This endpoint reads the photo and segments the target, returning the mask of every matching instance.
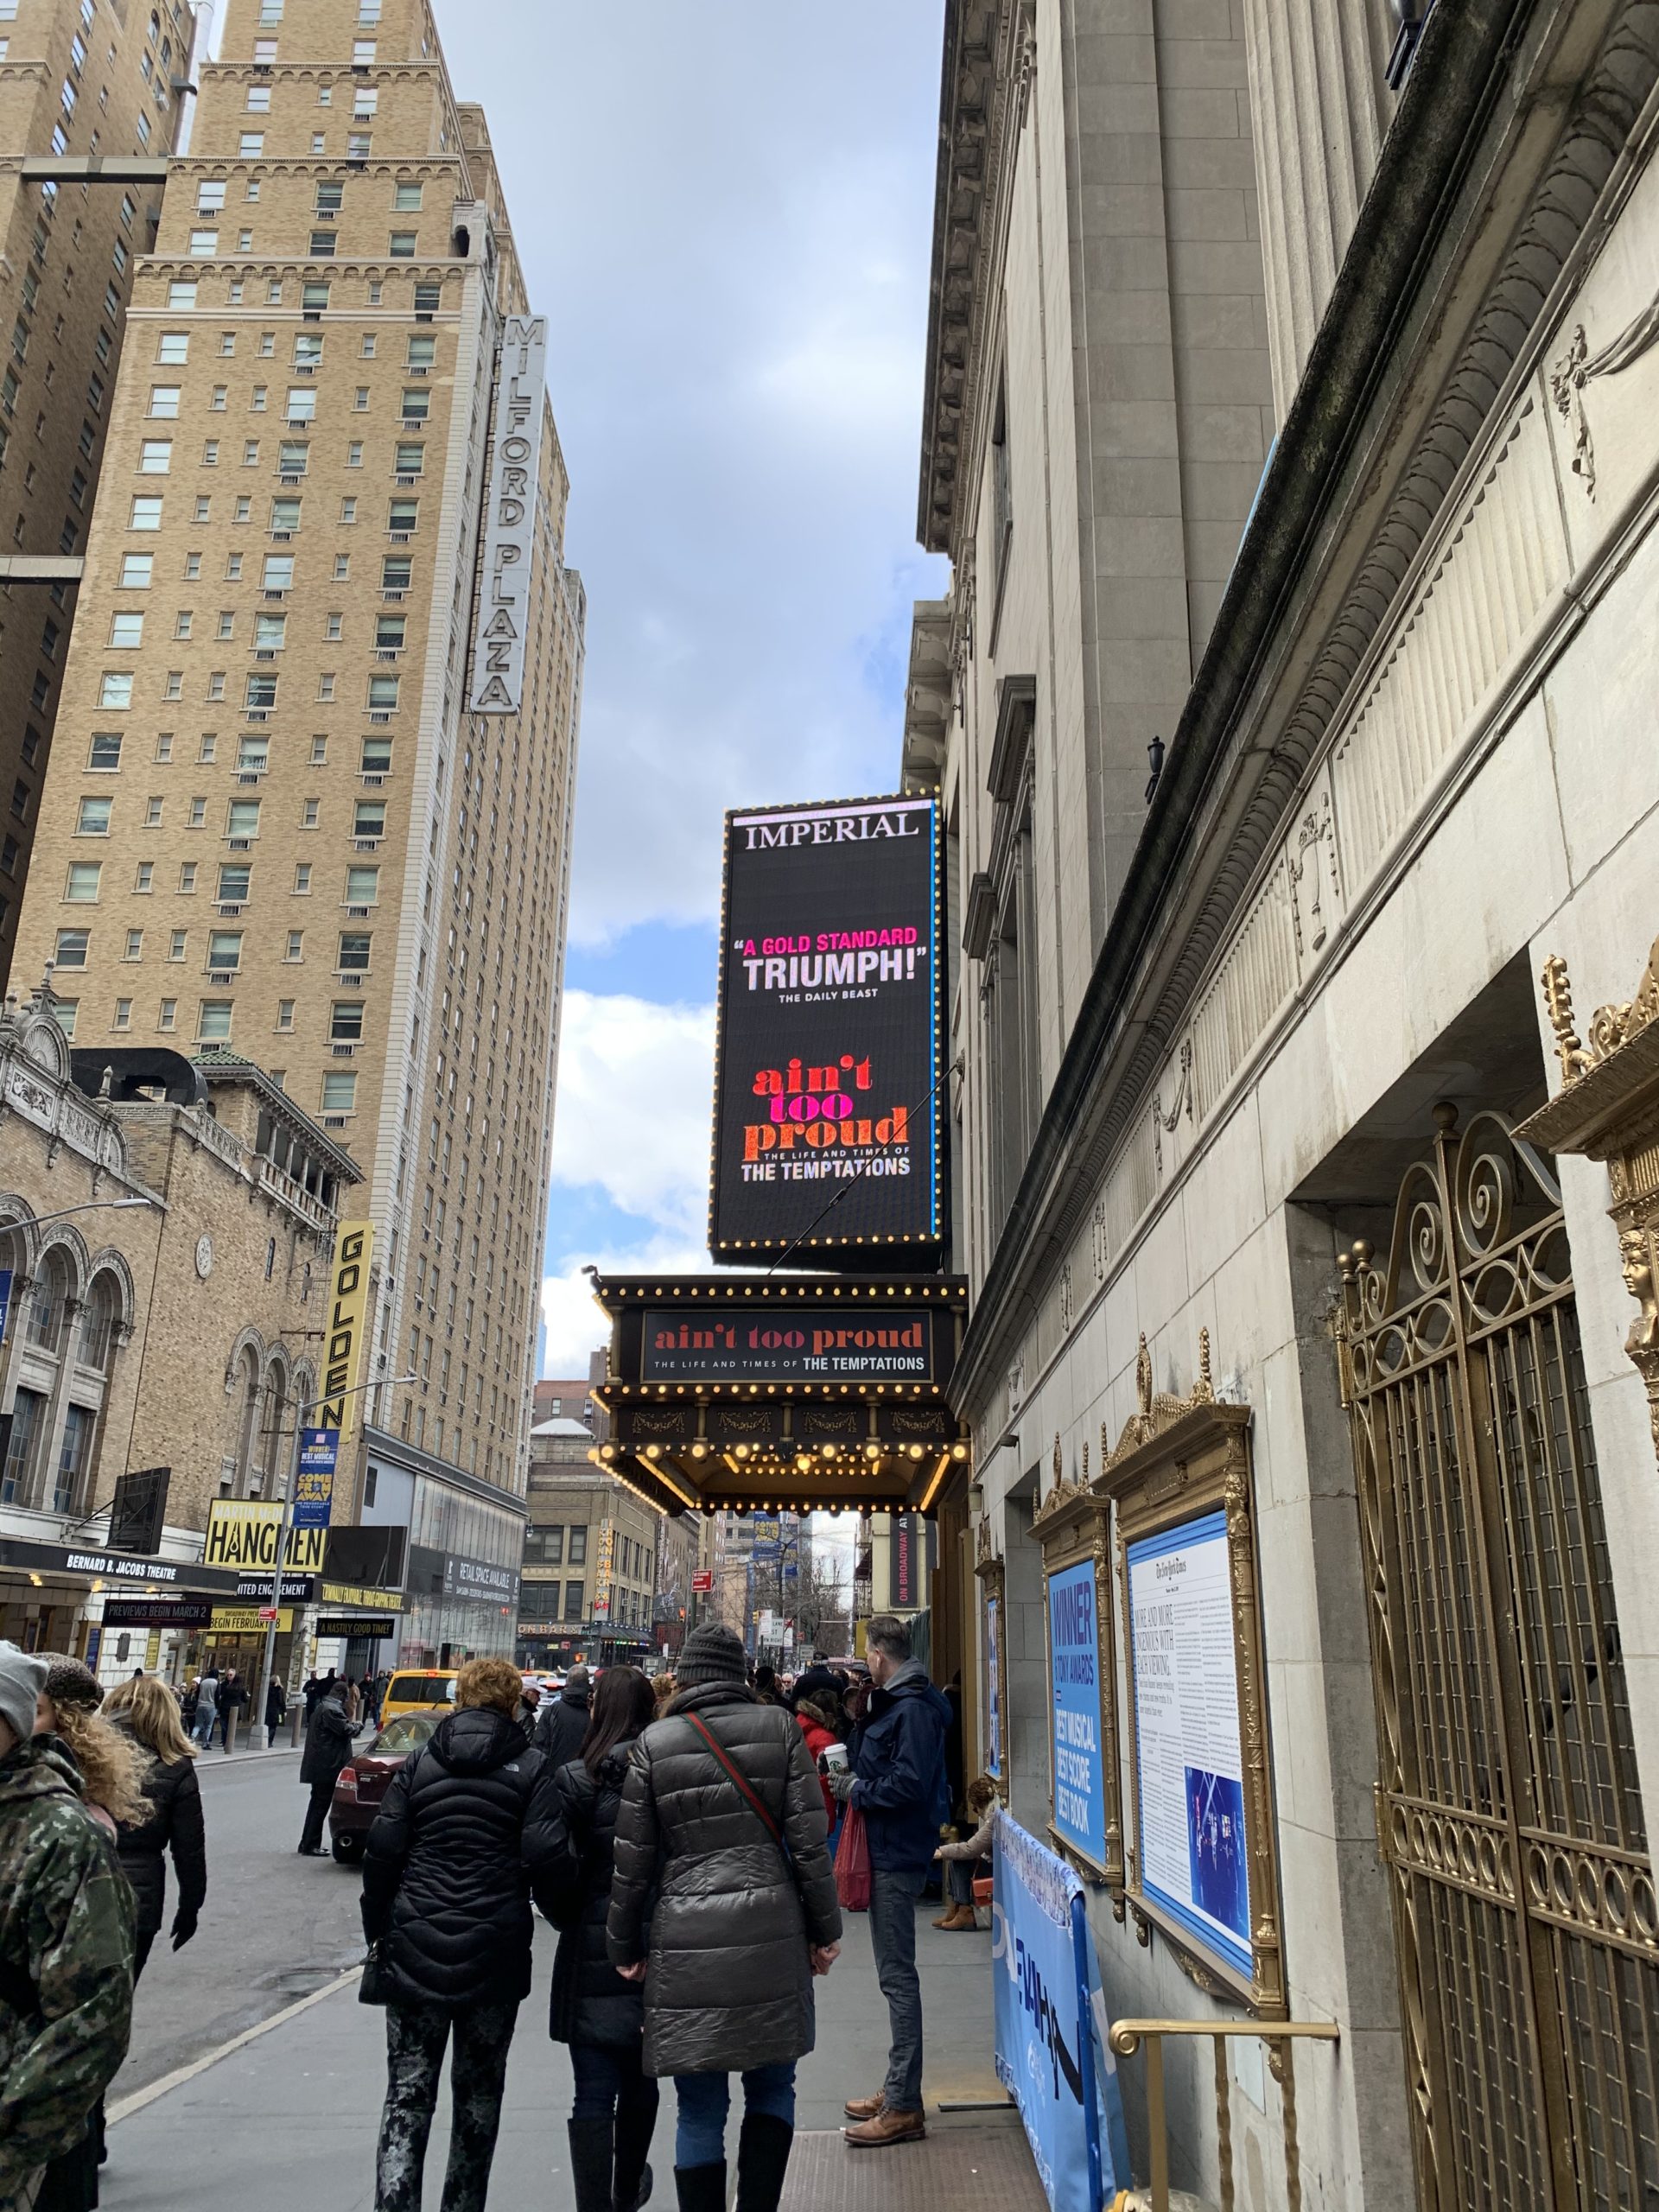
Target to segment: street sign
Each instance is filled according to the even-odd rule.
[[[258,1617],[262,1622],[270,1622],[278,1618],[278,1609],[274,1606],[260,1606],[258,1610]]]
[[[707,1593],[712,1592],[714,1582],[713,1570],[697,1570],[693,1572],[691,1578],[691,1590],[696,1593]]]

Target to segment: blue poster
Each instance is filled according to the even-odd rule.
[[[985,1599],[985,1629],[988,1676],[987,1695],[986,1770],[993,1779],[1002,1780],[1004,1772],[1003,1721],[1001,1691],[1001,1677],[1000,1647],[1001,1628],[999,1600],[993,1595]]]
[[[14,1270],[10,1268],[0,1269],[0,1343],[3,1343],[7,1331],[14,1284]]]
[[[1246,1980],[1253,1971],[1236,1658],[1226,1516],[1217,1510],[1128,1546],[1130,1668],[1138,1781],[1140,1868],[1144,1892],[1179,1929]]]
[[[1015,2098],[1052,2212],[1099,2212],[1132,2177],[1116,2069],[1107,2043],[1107,2021],[1097,1956],[1084,1911],[1082,1881],[1073,1870],[1002,1812],[994,1827],[993,1966],[995,2063],[998,2077]]]
[[[300,1529],[327,1529],[330,1524],[333,1490],[337,1470],[340,1431],[323,1429],[302,1429],[301,1434],[292,1525]]]
[[[1058,1835],[1103,1872],[1107,1856],[1096,1566],[1091,1557],[1050,1574],[1047,1579],[1052,1727],[1053,1826]]]

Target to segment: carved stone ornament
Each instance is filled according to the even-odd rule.
[[[1625,1351],[1644,1381],[1656,1456],[1659,1458],[1659,942],[1655,943],[1631,1001],[1599,1007],[1590,1020],[1588,1046],[1578,1035],[1567,965],[1558,955],[1547,960],[1540,978],[1563,1076],[1557,1096],[1517,1127],[1515,1137],[1554,1154],[1576,1153],[1607,1163],[1624,1282],[1639,1308],[1625,1341]]]
[[[1596,461],[1593,444],[1583,397],[1587,385],[1600,377],[1618,374],[1637,361],[1659,340],[1659,302],[1657,298],[1628,323],[1608,345],[1592,356],[1584,325],[1574,326],[1566,351],[1549,370],[1549,385],[1554,405],[1569,429],[1572,438],[1571,471],[1580,476],[1587,496],[1593,500],[1596,489]]]

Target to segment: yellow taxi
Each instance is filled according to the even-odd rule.
[[[395,1672],[387,1686],[379,1714],[382,1728],[391,1719],[404,1714],[438,1715],[453,1710],[457,1676],[453,1669],[407,1669]]]

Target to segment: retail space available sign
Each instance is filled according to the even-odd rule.
[[[997,1813],[994,1827],[993,1972],[995,2068],[1018,2106],[1052,2212],[1099,2212],[1133,2179],[1097,1958],[1077,1874],[1004,1813]]]
[[[995,1595],[988,1594],[984,1604],[984,1626],[987,1674],[985,1768],[993,1779],[1002,1780],[1004,1776],[1004,1717],[1001,1700],[1002,1667],[1001,1645],[1003,1630],[1001,1601]]]
[[[715,1256],[800,1248],[803,1264],[835,1264],[852,1249],[865,1264],[874,1245],[937,1243],[943,1234],[938,811],[934,800],[898,798],[728,814],[709,1248]]]
[[[1052,1694],[1054,1828],[1062,1840],[1096,1866],[1106,1866],[1106,1842],[1097,1597],[1095,1562],[1087,1558],[1046,1577]]]
[[[325,1360],[319,1402],[315,1408],[322,1428],[334,1432],[339,1444],[350,1437],[362,1393],[357,1388],[366,1336],[373,1228],[368,1220],[340,1224],[331,1274]]]
[[[1141,1874],[1144,1891],[1192,1938],[1248,1980],[1253,1973],[1236,1647],[1226,1516],[1219,1510],[1128,1545],[1130,1679],[1135,1715]]]
[[[329,1429],[308,1428],[301,1431],[293,1519],[296,1528],[326,1529],[329,1525],[340,1446],[339,1432]]]
[[[276,1501],[215,1499],[211,1506],[203,1563],[213,1567],[263,1569],[267,1575],[275,1570],[283,1506]],[[311,1575],[322,1570],[327,1532],[321,1527],[308,1529],[290,1525],[283,1563],[284,1571]]]
[[[640,1380],[649,1382],[768,1381],[839,1382],[883,1382],[925,1383],[943,1379],[937,1371],[938,1313],[885,1307],[865,1315],[847,1312],[793,1313],[770,1307],[726,1307],[653,1310],[644,1314]]]
[[[516,715],[522,706],[543,421],[547,323],[544,317],[509,317],[505,326],[494,412],[494,450],[487,492],[482,588],[474,653],[471,706],[474,712]]]

